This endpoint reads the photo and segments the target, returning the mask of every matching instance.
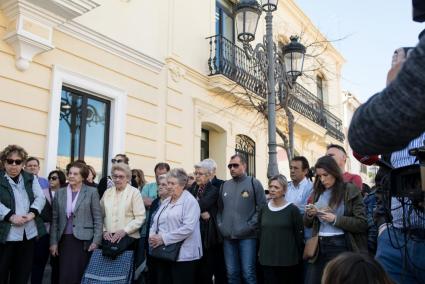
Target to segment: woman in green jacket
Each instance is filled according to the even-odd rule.
[[[367,252],[367,228],[368,228],[363,201],[360,191],[352,184],[343,182],[343,176],[341,170],[333,158],[329,156],[324,156],[319,159],[315,165],[316,175],[312,197],[313,204],[306,205],[306,212],[304,216],[304,226],[313,228],[313,236],[318,236],[318,247],[314,257],[310,259],[311,265],[307,274],[307,283],[320,283],[324,268],[327,263],[342,252],[349,251],[353,251],[358,252],[363,251]]]

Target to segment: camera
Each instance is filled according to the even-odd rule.
[[[409,202],[417,212],[421,212],[423,214],[425,211],[425,147],[422,147],[409,150],[409,155],[416,156],[419,161],[419,164],[410,165],[405,167],[398,168],[391,171],[390,175],[391,189],[390,188],[391,196],[394,197],[403,199],[407,198]]]

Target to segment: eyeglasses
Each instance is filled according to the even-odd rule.
[[[235,168],[236,169],[241,165],[234,163],[232,164],[228,164],[227,168],[228,166],[228,170],[229,169]]]
[[[196,179],[192,176],[189,176],[188,178],[189,180],[193,180]]]
[[[54,181],[58,179],[58,176],[52,176],[48,178],[50,179],[48,180],[53,180]]]
[[[125,161],[122,159],[111,159],[111,162],[114,163],[121,163]]]
[[[124,179],[127,177],[124,175],[112,175],[112,178],[117,180],[118,179]]]
[[[195,172],[194,175],[197,176],[202,176],[205,175],[203,176],[207,175],[207,173]]]
[[[7,164],[10,165],[14,165],[12,164],[17,165],[21,165],[23,161],[22,160],[6,159]]]

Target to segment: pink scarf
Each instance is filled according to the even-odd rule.
[[[71,187],[72,186],[68,185],[67,190],[67,205],[66,210],[67,218],[69,219],[72,213],[74,213],[75,206],[80,192],[81,188],[78,189],[78,192],[75,197],[73,201],[72,198],[72,192]]]

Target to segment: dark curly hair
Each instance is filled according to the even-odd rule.
[[[26,161],[28,157],[28,154],[23,147],[16,145],[12,144],[14,145],[9,145],[3,149],[3,150],[0,154],[0,159],[3,163],[11,154],[15,153],[19,155],[23,161]]]

